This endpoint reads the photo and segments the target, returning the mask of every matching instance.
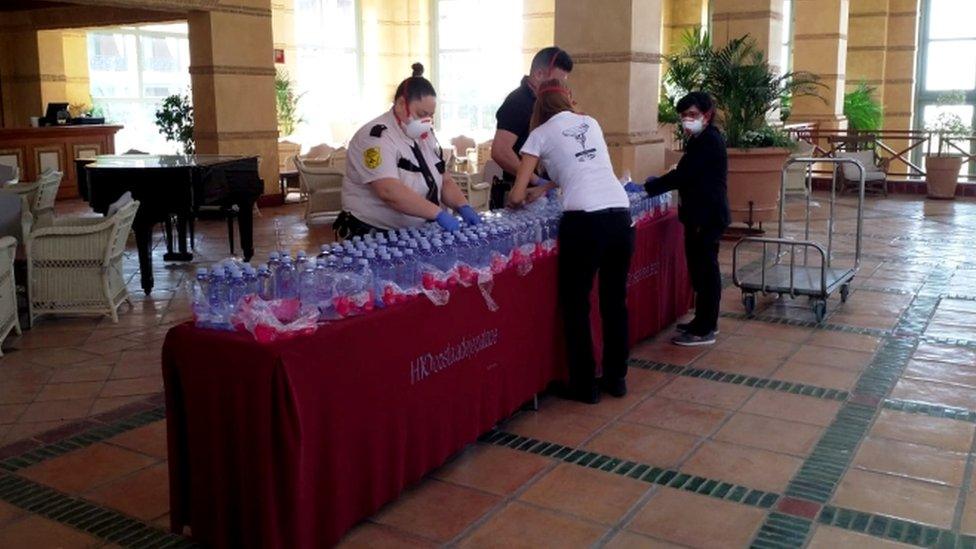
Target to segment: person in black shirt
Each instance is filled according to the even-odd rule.
[[[684,154],[675,169],[658,178],[650,177],[644,185],[648,195],[655,196],[677,189],[680,197],[679,218],[685,228],[686,259],[693,287],[696,293],[694,318],[689,324],[679,324],[677,328],[680,334],[671,341],[675,344],[685,346],[709,345],[715,342],[721,295],[721,275],[718,260],[720,237],[731,221],[727,193],[727,154],[725,141],[720,131],[713,125],[714,105],[712,98],[705,92],[692,92],[681,99],[675,106],[680,114],[684,132],[688,139]]]
[[[520,86],[509,94],[496,113],[497,125],[491,148],[491,157],[502,169],[504,174],[502,183],[492,185],[490,205],[491,210],[505,207],[505,195],[512,187],[520,162],[519,152],[529,134],[529,127],[538,88],[542,82],[553,79],[566,80],[573,67],[573,61],[567,52],[554,46],[542,49],[534,56],[530,69],[530,74],[523,77]],[[536,186],[548,182],[543,178],[537,176],[531,183]]]

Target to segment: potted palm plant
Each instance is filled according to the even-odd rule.
[[[963,160],[962,156],[952,153],[950,148],[955,146],[950,142],[953,137],[967,136],[971,134],[972,128],[964,122],[958,114],[944,109],[937,117],[934,122],[926,125],[927,130],[936,132],[935,138],[937,142],[936,153],[926,153],[925,162],[927,193],[930,198],[945,199],[954,199],[958,180]],[[947,106],[963,103],[964,97],[960,94],[944,94],[938,100],[939,106]]]
[[[778,211],[781,170],[794,144],[785,132],[771,123],[777,112],[793,98],[801,96],[818,96],[820,85],[818,76],[807,72],[791,72],[780,74],[771,68],[763,53],[748,35],[733,39],[720,48],[713,48],[706,33],[696,40],[687,42],[685,49],[674,58],[669,58],[665,80],[674,86],[675,95],[697,90],[709,92],[715,99],[719,124],[723,129],[728,147],[728,194],[733,221],[745,223],[751,228],[753,224],[774,219]]]
[[[846,93],[844,97],[844,115],[848,122],[848,128],[860,131],[877,130],[881,129],[883,121],[883,109],[881,104],[875,96],[876,88],[864,82],[860,82],[856,88]]]

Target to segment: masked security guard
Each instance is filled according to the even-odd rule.
[[[340,239],[365,234],[373,230],[379,231],[418,226],[431,219],[449,231],[459,229],[459,222],[448,209],[453,209],[470,225],[478,224],[480,219],[458,186],[446,171],[442,150],[433,134],[431,121],[436,108],[436,93],[431,83],[423,76],[423,65],[413,64],[413,75],[398,85],[391,110],[363,126],[350,141],[342,193],[343,210],[333,226]]]

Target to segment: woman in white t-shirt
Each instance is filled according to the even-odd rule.
[[[618,398],[626,394],[625,380],[629,351],[626,287],[634,239],[628,196],[615,175],[601,128],[596,119],[574,111],[570,92],[563,81],[551,80],[539,87],[530,128],[531,132],[521,151],[521,163],[509,200],[510,205],[517,206],[534,200],[550,189],[553,183],[527,190],[534,171],[542,167],[560,188],[563,214],[559,229],[559,298],[563,311],[568,352],[570,380],[563,396],[592,404],[599,402],[601,389]],[[597,272],[599,276],[600,311],[603,328],[603,376],[598,380],[595,376],[595,364],[590,326],[589,296]]]

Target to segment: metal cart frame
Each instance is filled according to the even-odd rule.
[[[746,237],[737,242],[733,249],[733,283],[742,290],[742,301],[748,315],[752,315],[755,309],[757,292],[791,296],[809,296],[813,303],[813,310],[818,323],[823,321],[826,315],[826,301],[833,292],[839,289],[842,302],[846,302],[850,289],[850,284],[859,268],[861,251],[861,239],[865,190],[865,169],[859,161],[849,158],[808,158],[789,158],[784,165],[781,174],[778,236],[774,238],[768,237]],[[832,262],[837,170],[845,164],[854,164],[859,171],[856,239],[854,263],[851,267],[833,268]],[[833,164],[826,245],[810,240],[810,219],[812,166],[817,163]],[[805,227],[803,241],[784,237],[787,171],[790,166],[797,163],[805,164],[807,193],[806,198]],[[762,243],[761,265],[758,272],[739,273],[739,252],[740,246],[749,243]],[[820,256],[820,266],[808,266],[809,254],[811,249]],[[771,264],[768,260],[770,245],[776,245],[776,255]],[[803,265],[797,265],[797,248],[803,248]],[[789,256],[788,264],[782,261],[785,255]],[[788,252],[783,251],[784,247],[790,248]]]

